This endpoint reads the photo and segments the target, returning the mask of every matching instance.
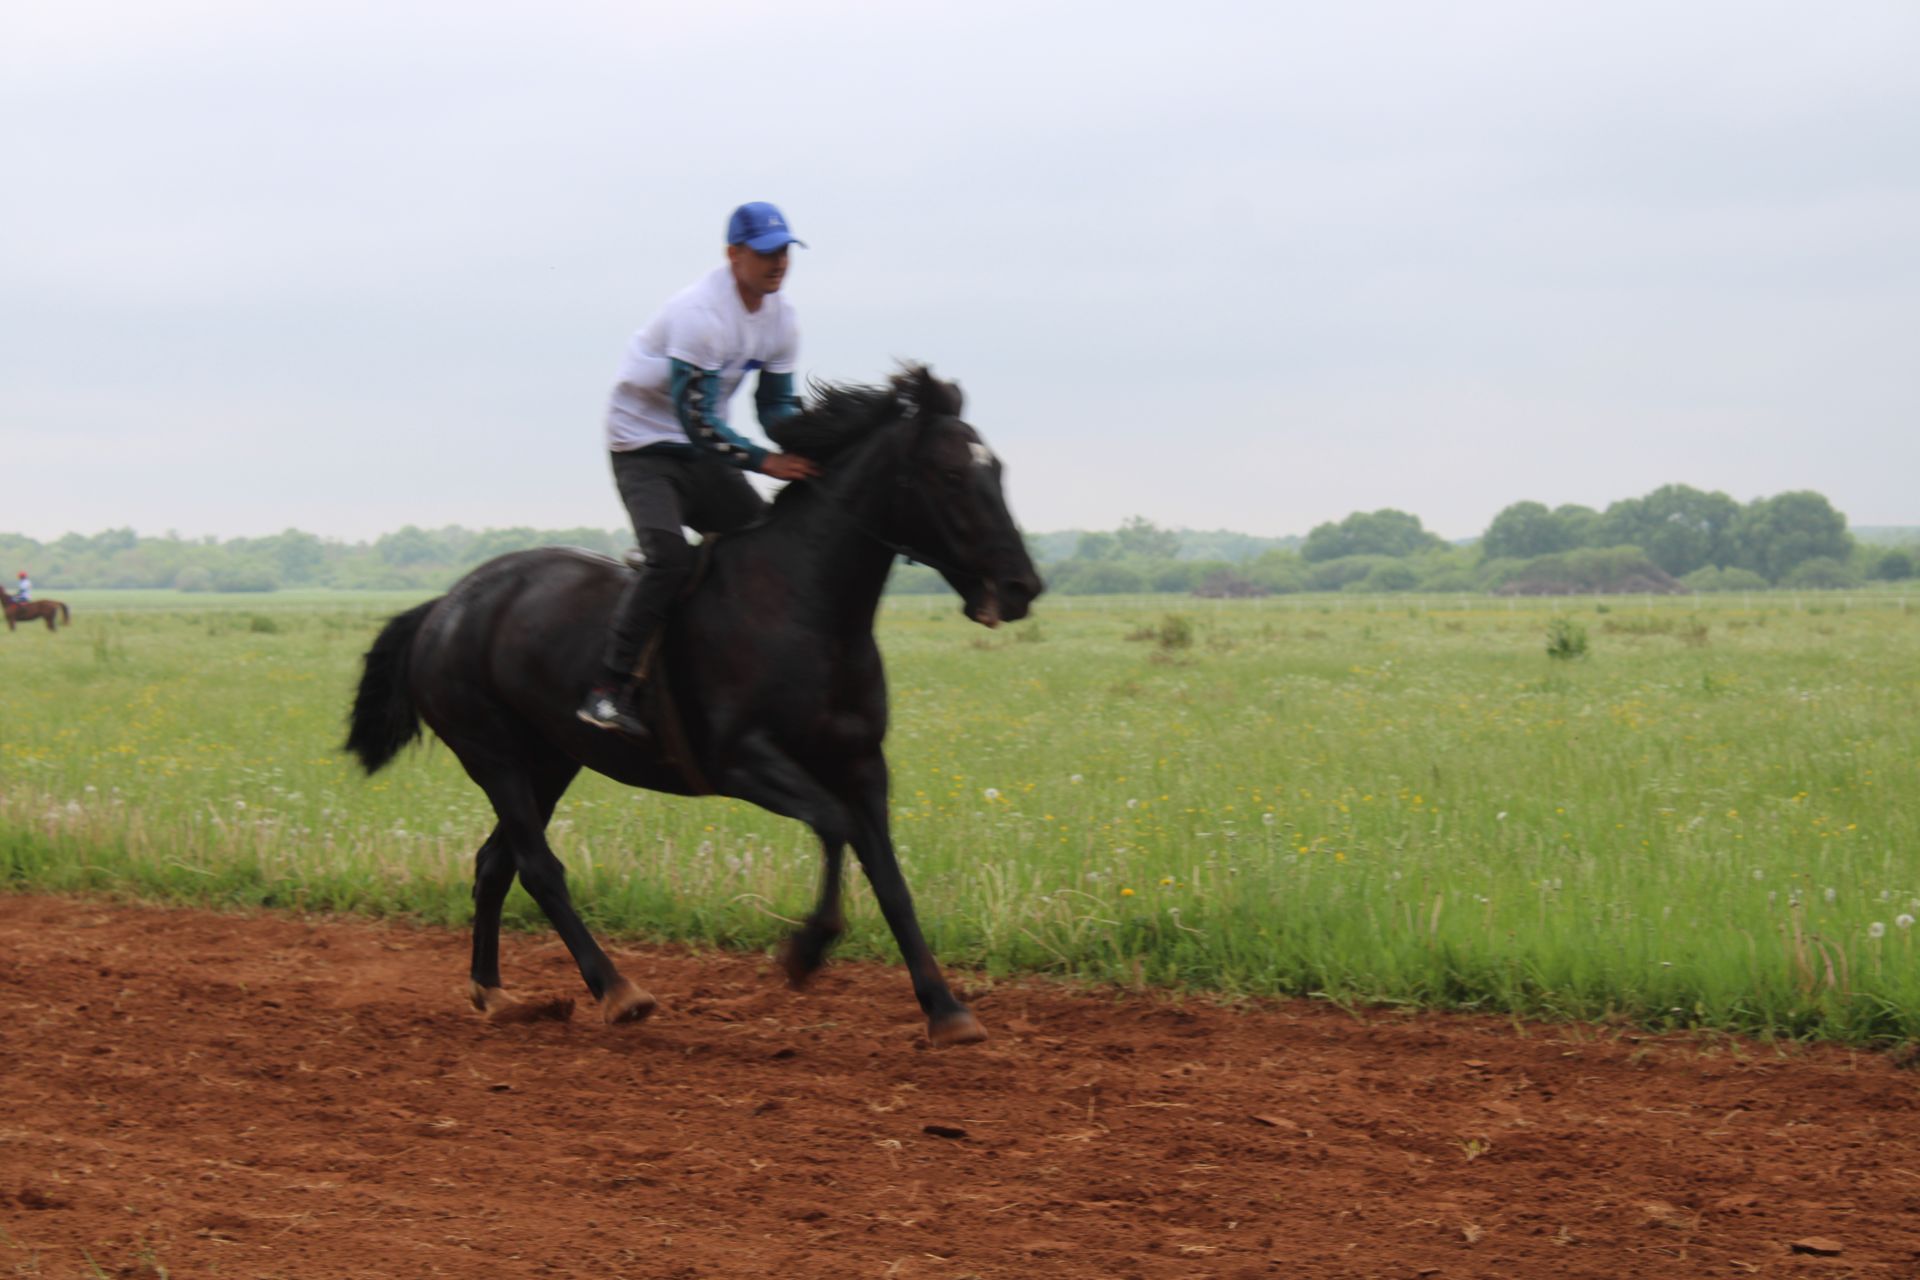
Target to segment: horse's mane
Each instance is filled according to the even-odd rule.
[[[810,381],[808,402],[801,412],[765,428],[769,438],[783,450],[822,462],[871,434],[876,429],[910,413],[956,418],[962,409],[962,395],[958,384],[937,379],[926,365],[905,365],[888,383],[878,386]]]

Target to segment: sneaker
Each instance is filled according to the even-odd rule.
[[[597,728],[621,732],[637,737],[648,736],[648,731],[634,704],[634,691],[632,687],[618,688],[608,685],[594,687],[576,713],[579,719]]]

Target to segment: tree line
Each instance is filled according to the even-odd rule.
[[[1071,554],[1044,566],[1050,589],[1071,594],[1174,592],[1230,597],[1304,591],[1577,593],[1757,590],[1773,587],[1831,589],[1912,578],[1920,568],[1920,537],[1911,545],[1871,545],[1852,536],[1844,516],[1820,493],[1798,490],[1742,504],[1723,493],[1671,484],[1602,509],[1521,501],[1501,510],[1478,540],[1453,545],[1424,527],[1419,517],[1393,508],[1359,513],[1318,525],[1298,545],[1270,546],[1240,560],[1180,556],[1180,535],[1136,516],[1111,533],[1082,533]],[[903,575],[900,589],[939,590],[935,574]]]
[[[1913,578],[1920,569],[1920,539],[1909,545],[1874,545],[1855,538],[1842,515],[1818,492],[1794,491],[1742,504],[1722,493],[1671,484],[1604,509],[1521,501],[1499,511],[1479,540],[1453,545],[1425,528],[1418,516],[1392,509],[1356,513],[1314,527],[1303,539],[1171,530],[1134,516],[1113,530],[1030,535],[1029,544],[1052,591],[1068,594],[1172,592],[1227,596],[1307,591],[1540,593],[1763,589],[1769,587],[1837,588]],[[511,528],[475,531],[456,526],[430,530],[409,526],[368,542],[333,541],[293,529],[266,537],[226,539],[140,536],[129,528],[41,541],[0,533],[0,570],[29,570],[40,587],[160,587],[189,591],[260,592],[290,587],[442,589],[474,566],[502,553],[539,546],[572,545],[614,556],[632,543],[627,530]],[[922,566],[902,565],[890,586],[895,592],[930,593],[948,590],[939,574]]]

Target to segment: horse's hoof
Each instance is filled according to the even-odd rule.
[[[541,1021],[568,1021],[576,1008],[574,999],[564,997],[530,1002],[517,1000],[500,988],[484,988],[477,984],[470,984],[469,998],[475,1009],[483,1013],[490,1024],[510,1025]]]
[[[656,1004],[655,998],[629,980],[621,977],[602,994],[599,1001],[604,1021],[608,1026],[644,1020],[654,1011]]]
[[[930,1021],[928,1035],[933,1047],[949,1047],[983,1042],[988,1038],[988,1034],[971,1013],[963,1009],[956,1013]]]
[[[814,975],[823,967],[829,950],[838,934],[811,935],[805,931],[789,936],[780,946],[778,958],[790,989],[798,991],[806,987]]]

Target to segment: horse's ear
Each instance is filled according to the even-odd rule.
[[[939,380],[926,365],[911,365],[895,378],[895,384],[902,396],[914,409],[927,416],[944,417],[958,417],[961,413],[963,398],[958,384]]]

